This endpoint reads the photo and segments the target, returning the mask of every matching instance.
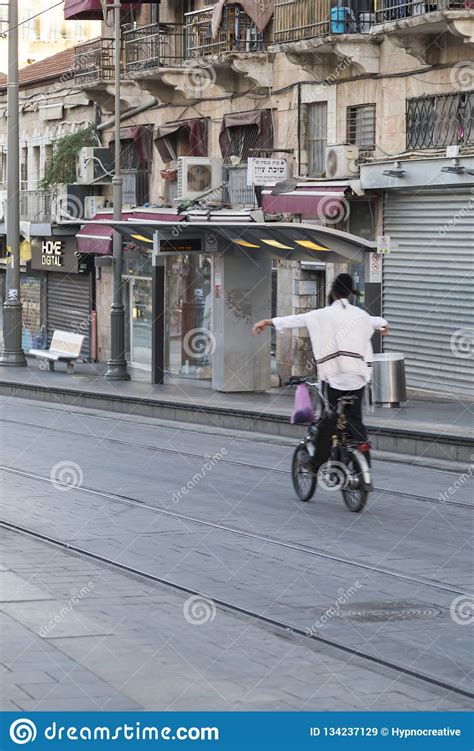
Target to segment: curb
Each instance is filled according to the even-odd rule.
[[[298,439],[302,433],[302,426],[291,425],[286,415],[208,405],[204,407],[197,404],[128,396],[119,394],[110,395],[95,391],[82,391],[78,388],[56,387],[52,389],[40,384],[18,384],[7,381],[0,381],[0,395],[76,406],[174,421],[188,422],[216,427]],[[439,434],[434,431],[382,427],[371,424],[369,415],[367,426],[374,449],[390,453],[424,457],[471,464],[474,451],[474,438],[459,435]]]

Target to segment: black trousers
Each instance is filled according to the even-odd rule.
[[[357,390],[349,391],[334,389],[327,382],[324,386],[324,392],[331,408],[331,412],[337,410],[337,403],[338,399],[344,396],[356,396],[354,403],[346,406],[345,411],[347,422],[347,431],[351,438],[360,443],[366,443],[368,440],[367,432],[362,420],[362,408],[364,397],[365,387]]]
[[[339,398],[343,396],[355,396],[356,398],[353,404],[346,405],[345,412],[347,423],[347,431],[350,437],[358,443],[366,443],[368,440],[367,432],[362,420],[362,408],[365,388],[351,391],[334,389],[327,383],[322,384],[323,393],[329,404],[329,412],[325,412],[318,424],[318,434],[316,444],[316,453],[313,459],[313,464],[318,468],[323,464],[329,460],[330,454],[331,440],[336,428],[337,414],[337,403]]]

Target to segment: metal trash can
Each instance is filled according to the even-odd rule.
[[[388,353],[374,354],[372,388],[373,402],[379,406],[388,407],[399,407],[401,402],[406,401],[405,355],[401,353],[393,353]]]

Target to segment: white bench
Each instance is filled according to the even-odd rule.
[[[46,362],[50,371],[54,371],[54,363],[58,361],[62,361],[66,362],[67,368],[67,373],[73,374],[74,370],[74,364],[80,355],[84,339],[84,335],[59,330],[55,330],[52,339],[49,349],[43,350],[34,349],[30,350],[28,354],[32,355]]]

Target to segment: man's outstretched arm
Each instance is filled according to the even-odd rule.
[[[292,315],[280,317],[276,317],[272,319],[264,319],[254,324],[252,331],[253,335],[260,334],[268,326],[274,326],[278,332],[285,329],[306,328],[306,318],[305,314],[295,314],[297,315]]]

